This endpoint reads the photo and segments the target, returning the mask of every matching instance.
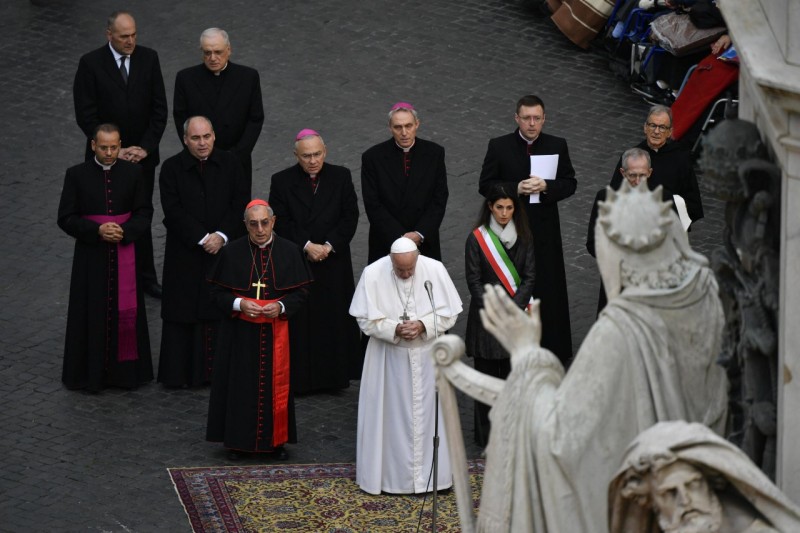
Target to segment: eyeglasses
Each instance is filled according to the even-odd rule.
[[[651,122],[647,122],[645,126],[652,130],[656,130],[660,132],[665,132],[671,129],[671,125],[657,124]]]
[[[521,122],[528,123],[536,124],[540,123],[544,121],[544,117],[542,116],[523,116],[517,115],[517,117]]]
[[[259,226],[268,227],[271,222],[272,218],[268,218],[260,221],[258,220],[251,220],[247,222],[247,223],[250,228],[257,229]]]
[[[635,173],[623,172],[624,176],[629,179],[639,181],[647,179],[649,176],[649,174],[643,173]]]

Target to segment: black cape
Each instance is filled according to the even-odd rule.
[[[272,325],[252,323],[241,319],[232,311],[235,298],[242,296],[256,298],[256,289],[250,285],[259,279],[253,270],[254,257],[260,271],[263,265],[269,265],[261,281],[268,286],[262,290],[261,299],[280,299],[286,309],[280,320],[289,319],[305,306],[312,276],[301,249],[294,244],[273,234],[275,240],[263,250],[251,244],[248,237],[243,237],[224,247],[210,273],[211,294],[214,305],[228,317],[221,324],[215,356],[206,439],[215,442],[223,442],[227,448],[253,452],[267,452],[284,443],[273,441],[272,388]],[[289,393],[289,422],[288,442],[296,442],[296,430],[293,397]]]
[[[295,393],[306,393],[318,390],[347,388],[351,377],[359,379],[361,371],[361,354],[358,323],[348,312],[355,288],[350,249],[350,244],[355,232],[359,215],[357,200],[350,172],[347,168],[325,163],[319,173],[317,191],[313,193],[308,176],[298,164],[272,175],[269,202],[277,217],[275,228],[276,233],[303,248],[308,241],[315,244],[330,243],[334,250],[325,261],[309,263],[315,280],[309,290],[309,303],[290,320],[292,364],[292,388]]]
[[[86,215],[109,215],[131,213],[131,218],[121,225],[124,233],[123,244],[135,243],[150,226],[153,208],[146,194],[141,168],[135,164],[119,160],[111,168],[108,182],[104,184],[105,179],[103,169],[95,161],[82,163],[67,170],[58,211],[58,224],[61,229],[76,239],[72,266],[62,379],[67,388],[98,391],[108,386],[131,388],[152,380],[153,374],[146,311],[143,298],[141,278],[137,270],[137,302],[136,333],[138,360],[121,362],[117,360],[118,302],[116,255],[117,246],[102,241],[98,235],[99,223],[82,218]]]
[[[548,182],[548,191],[540,196],[541,204],[530,204],[526,195],[520,199],[525,207],[533,237],[536,272],[533,297],[541,300],[542,339],[540,344],[554,353],[566,366],[572,357],[572,344],[567,289],[558,206],[557,202],[574,194],[577,184],[565,139],[542,133],[531,146],[531,155],[543,155],[558,154],[559,158],[556,179]],[[517,130],[510,134],[490,140],[479,180],[479,192],[485,196],[493,185],[503,185],[513,193],[517,190],[517,184],[530,176],[530,161],[526,144]]]

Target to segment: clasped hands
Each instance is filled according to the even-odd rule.
[[[547,181],[537,176],[532,175],[518,183],[518,194],[523,195],[528,195],[542,193],[547,190]]]
[[[281,312],[281,307],[279,303],[275,302],[269,303],[263,306],[260,305],[250,300],[242,299],[240,303],[240,308],[241,312],[245,313],[249,316],[254,317],[262,315],[268,318],[276,318]]]
[[[203,242],[202,246],[205,252],[211,254],[216,254],[224,246],[225,242],[224,238],[217,233],[211,233],[205,241]]]
[[[319,262],[327,259],[332,250],[332,246],[326,243],[324,244],[320,244],[308,243],[305,248],[305,251],[307,255],[309,260],[313,262]]]
[[[123,230],[119,224],[112,222],[107,222],[100,225],[98,229],[98,234],[103,241],[111,243],[117,243],[121,241],[123,237]]]
[[[119,158],[128,161],[132,162],[137,163],[148,156],[148,152],[142,148],[138,146],[129,146],[120,150],[119,154]]]
[[[395,332],[395,336],[404,340],[410,341],[415,339],[426,331],[425,325],[419,319],[414,321],[401,321],[396,327]]]

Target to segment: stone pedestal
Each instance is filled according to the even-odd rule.
[[[793,0],[724,0],[720,5],[741,61],[739,117],[756,123],[782,172],[782,214],[781,227],[779,348],[778,445],[777,484],[794,502],[800,502],[800,427],[797,422],[800,409],[800,328],[796,317],[800,314],[800,205],[800,35],[796,30],[800,25],[800,2]]]

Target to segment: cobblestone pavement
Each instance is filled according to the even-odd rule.
[[[594,263],[585,251],[585,227],[594,192],[606,183],[621,151],[639,141],[646,106],[612,75],[600,55],[575,49],[546,18],[538,18],[516,2],[503,0],[327,2],[263,2],[128,2],[137,20],[139,43],[158,50],[170,100],[176,71],[201,61],[196,41],[204,28],[218,25],[231,33],[234,60],[257,68],[261,72],[267,120],[254,153],[254,194],[267,195],[270,174],[293,163],[290,139],[303,126],[320,130],[328,144],[329,162],[348,165],[358,178],[362,150],[388,137],[384,115],[393,101],[411,100],[421,112],[421,136],[446,146],[451,195],[442,231],[445,261],[466,303],[462,249],[478,207],[477,181],[488,138],[513,130],[514,101],[523,93],[537,93],[547,102],[547,131],[567,137],[579,182],[578,193],[560,205],[575,347],[579,346],[593,320],[599,281]],[[112,6],[81,0],[20,0],[0,6],[0,34],[5,54],[0,79],[4,124],[0,136],[0,273],[0,531],[188,531],[189,526],[165,468],[229,464],[220,446],[203,441],[208,390],[168,390],[153,383],[134,391],[109,390],[97,395],[66,391],[59,383],[73,241],[57,229],[55,218],[65,168],[82,160],[83,139],[74,119],[70,88],[80,55],[104,43],[104,20]],[[345,391],[297,399],[300,443],[291,447],[292,463],[355,461],[357,383]],[[720,204],[707,201],[706,218],[690,236],[700,250],[708,254],[720,230]],[[362,216],[354,242],[356,277],[366,261],[366,216]],[[159,301],[148,299],[147,309],[156,364],[160,337]],[[153,228],[158,268],[163,258],[164,231],[157,193]],[[165,158],[178,151],[180,146],[171,118],[160,148]],[[480,451],[471,444],[471,403],[461,399],[469,455],[475,457]],[[454,331],[463,334],[466,312]]]

